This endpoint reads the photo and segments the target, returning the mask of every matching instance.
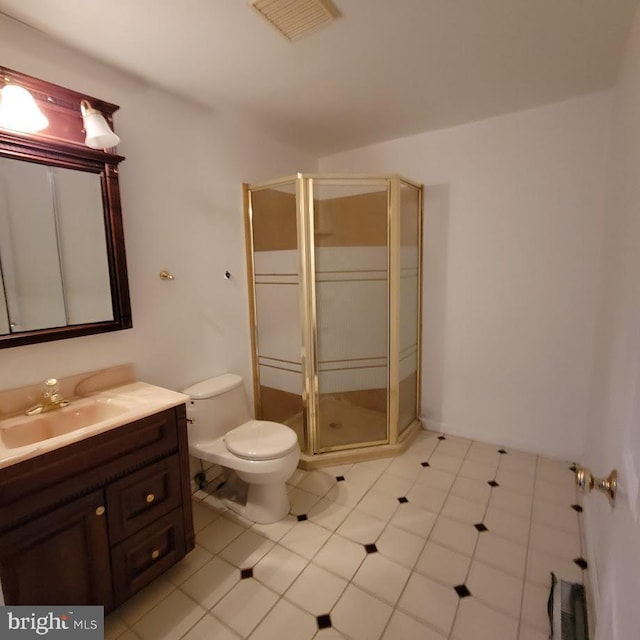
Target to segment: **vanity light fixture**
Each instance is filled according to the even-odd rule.
[[[40,131],[48,127],[49,121],[39,108],[32,94],[25,88],[15,84],[11,84],[10,80],[5,76],[3,80],[5,84],[0,91],[0,127],[11,130],[28,133]]]
[[[120,138],[112,131],[102,113],[93,108],[87,100],[82,100],[80,106],[86,138],[85,142],[86,146],[95,149],[108,149],[114,147],[120,142]]]

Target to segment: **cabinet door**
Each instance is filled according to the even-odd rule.
[[[0,576],[6,604],[15,605],[104,605],[106,611],[111,610],[113,601],[108,540],[103,491],[99,490],[87,495],[37,518],[0,536]]]

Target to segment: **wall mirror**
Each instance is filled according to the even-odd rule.
[[[96,150],[85,147],[80,102],[84,100],[100,111],[111,125],[113,113],[118,107],[91,97],[0,67],[0,84],[13,83],[28,89],[49,121],[49,126],[43,131],[28,134],[0,128],[0,348],[29,344],[128,328],[132,327],[118,180],[118,165],[124,158],[109,150]]]

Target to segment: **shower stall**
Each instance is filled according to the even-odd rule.
[[[307,468],[389,455],[402,451],[419,427],[422,235],[422,186],[398,176],[348,176],[300,174],[265,183],[245,186],[245,215],[251,322],[255,417],[287,424],[297,432],[302,453],[301,465]]]

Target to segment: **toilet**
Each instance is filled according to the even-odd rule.
[[[283,519],[289,511],[289,500],[284,482],[292,475],[298,464],[300,453],[296,432],[283,424],[251,419],[242,379],[236,374],[224,374],[197,383],[183,390],[190,398],[187,410],[189,451],[192,456],[214,463],[233,471],[247,486],[246,503],[224,499],[226,506],[249,520],[259,523],[272,523]]]

